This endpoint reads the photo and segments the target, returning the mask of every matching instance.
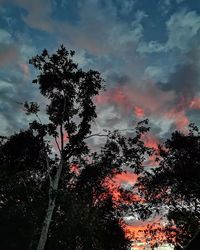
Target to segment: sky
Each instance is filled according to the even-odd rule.
[[[75,59],[84,70],[92,69],[99,70],[106,82],[106,91],[95,99],[97,106],[98,118],[94,126],[95,132],[100,132],[104,129],[120,129],[133,128],[138,121],[145,118],[149,118],[152,132],[146,140],[146,144],[156,147],[157,143],[162,142],[174,129],[183,130],[191,121],[199,125],[200,111],[200,6],[199,0],[59,0],[0,0],[0,127],[1,135],[7,135],[26,127],[28,119],[24,114],[20,103],[26,100],[33,101],[41,101],[37,87],[30,83],[36,73],[28,63],[29,59],[39,53],[45,48],[52,54],[62,43],[68,48],[76,51]],[[95,138],[92,142],[95,146],[101,143],[100,138]]]
[[[190,122],[199,123],[200,95],[199,91],[200,43],[200,3],[195,0],[78,0],[71,1],[62,0],[0,0],[0,127],[1,133],[11,133],[25,126],[27,119],[22,112],[22,108],[19,103],[25,100],[38,100],[39,97],[37,87],[30,83],[36,71],[27,63],[31,57],[41,52],[46,47],[50,53],[55,51],[62,43],[68,48],[76,51],[76,60],[82,68],[86,70],[91,68],[100,71],[106,82],[107,91],[96,98],[99,118],[95,125],[95,129],[100,131],[104,128],[116,128],[120,129],[131,128],[140,119],[149,118],[153,133],[157,140],[168,137],[171,131],[175,129],[183,129]],[[94,143],[99,143],[97,138]]]

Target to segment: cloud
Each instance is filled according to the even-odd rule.
[[[139,44],[137,51],[141,53],[155,53],[168,52],[177,49],[185,53],[186,52],[191,49],[192,43],[195,38],[199,33],[200,29],[200,17],[197,13],[196,11],[190,11],[182,10],[180,11],[172,14],[168,21],[166,23],[166,28],[168,35],[167,41],[165,43],[161,43],[158,41],[152,41],[146,42],[144,41]]]
[[[3,29],[0,29],[0,43],[6,44],[10,44],[12,42],[12,38],[11,34],[7,31]]]
[[[179,4],[185,1],[186,0],[176,0],[177,4]]]
[[[138,47],[137,50],[140,53],[157,53],[166,52],[167,50],[167,46],[162,44],[157,41],[149,41],[148,43],[146,42],[141,42]]]
[[[0,1],[4,4],[9,2],[12,4],[22,8],[26,11],[26,13],[23,17],[23,19],[28,26],[32,28],[37,29],[48,32],[52,32],[54,29],[53,21],[51,18],[51,14],[52,10],[51,5],[51,1],[49,0],[36,0],[32,1],[22,0],[2,0]]]
[[[125,15],[125,16],[130,14],[133,10],[137,2],[137,0],[129,0],[123,1],[119,0],[115,0],[115,1],[118,5],[118,10],[121,14]]]
[[[18,41],[15,39],[13,37],[8,31],[1,29],[0,30],[0,67],[4,67],[4,69],[7,65],[14,66],[18,63],[22,69],[21,65],[26,63],[35,53],[36,55],[36,50],[34,46],[30,45],[30,42],[28,42],[24,39],[23,41]],[[25,65],[24,64],[23,69],[25,69]]]
[[[165,69],[165,66],[161,67],[152,65],[151,66],[147,66],[144,73],[144,79],[152,79],[156,81],[156,82],[161,81],[165,81],[168,75],[167,69]]]
[[[195,98],[191,100],[189,108],[190,107],[192,109],[194,109],[199,110],[200,108],[200,97],[195,97]]]
[[[139,84],[129,82],[125,85],[118,85],[109,89],[101,95],[96,97],[96,100],[98,116],[96,123],[99,132],[104,128],[111,129],[129,129],[134,127],[137,121],[142,119],[149,118],[152,131],[152,134],[147,137],[143,137],[147,145],[157,149],[160,138],[166,137],[172,129],[184,130],[190,121],[187,113],[188,109],[198,107],[194,103],[192,107],[190,103],[182,105],[180,101],[181,100],[175,89],[163,89],[157,84],[150,82],[143,82]]]
[[[141,10],[136,11],[133,16],[129,21],[121,19],[116,15],[120,9],[117,8],[117,4],[113,1],[106,1],[104,5],[99,1],[89,1],[80,1],[79,6],[79,22],[77,23],[61,22],[57,23],[57,29],[59,33],[63,40],[68,40],[72,45],[76,47],[85,49],[93,55],[101,56],[106,54],[108,55],[113,53],[116,57],[116,53],[122,54],[120,53],[128,50],[133,50],[137,43],[143,35],[143,29],[142,22],[144,18],[148,18],[145,12]],[[126,9],[126,1],[125,1],[119,5],[122,6]]]
[[[11,63],[15,62],[18,59],[19,55],[17,47],[14,43],[12,37],[12,35],[7,31],[3,29],[0,29],[0,67],[4,67]]]
[[[170,130],[175,128],[183,131],[190,121],[190,110],[196,110],[199,106],[198,95],[200,84],[199,64],[198,50],[188,53],[185,57],[185,64],[179,65],[163,84],[162,82],[157,83],[150,81],[143,81],[136,83],[129,77],[125,75],[120,76],[115,74],[109,79],[115,82],[106,92],[101,95],[96,97],[96,104],[100,106],[101,113],[105,113],[108,106],[113,107],[109,115],[111,118],[115,113],[115,117],[119,117],[118,122],[123,119],[123,125],[129,128],[133,125],[133,120],[148,117],[152,122],[152,128],[160,126],[162,127],[157,136],[163,136]],[[109,119],[105,117],[100,121],[102,126],[102,120],[106,121],[103,125],[112,127],[118,123],[116,119]],[[150,66],[149,70],[153,70]],[[157,72],[161,75],[163,73]]]
[[[114,88],[110,89],[102,95],[96,97],[96,103],[100,105],[105,105],[110,104],[120,108],[123,108],[123,112],[127,114],[134,113],[135,106],[139,106],[140,108],[144,110],[145,114],[147,115],[151,113],[161,113],[169,107],[170,102],[174,100],[174,96],[173,91],[164,91],[157,86],[151,82],[143,82],[140,84],[133,84],[129,83],[124,86],[117,86]]]
[[[13,69],[8,77],[1,77],[0,82],[0,91],[1,95],[0,102],[0,112],[3,123],[0,123],[0,130],[3,134],[7,135],[24,128],[28,126],[29,119],[23,111],[23,107],[20,103],[24,102],[26,100],[31,101],[29,100],[38,99],[37,97],[38,93],[36,87],[32,84],[27,83],[27,79],[23,79],[23,77],[21,74],[17,75]]]
[[[164,231],[163,230],[164,228],[161,222],[160,223],[160,218],[156,217],[154,220],[138,221],[134,219],[125,221],[124,229],[127,236],[132,238],[133,239],[133,243],[132,245],[133,249],[138,250],[143,250],[147,248],[145,247],[151,244],[160,243],[161,247],[159,244],[159,249],[173,249],[168,245],[163,243],[166,241],[166,235]],[[152,232],[157,229],[159,231],[153,236],[151,235],[150,234],[148,238],[147,232],[151,227]]]
[[[13,62],[16,62],[19,57],[19,53],[17,47],[15,45],[11,45],[1,44],[0,42],[0,67],[6,67],[8,63],[9,64],[13,64]]]
[[[138,176],[132,172],[128,171],[117,174],[116,174],[111,178],[105,178],[104,183],[105,187],[108,188],[109,192],[110,193],[115,204],[116,205],[120,205],[121,203],[125,203],[125,204],[129,203],[133,204],[133,202],[141,202],[144,200],[135,192],[133,192],[133,188],[135,183],[136,183]],[[124,192],[124,190],[128,191],[130,192]]]
[[[10,134],[17,130],[21,129],[25,127],[28,121],[24,114],[22,107],[19,103],[24,101],[33,99],[35,96],[36,90],[35,86],[27,84],[30,78],[30,73],[29,68],[26,62],[28,55],[30,56],[30,51],[33,51],[33,47],[32,47],[24,40],[22,44],[19,44],[8,31],[1,29],[0,32],[0,91],[1,95],[0,102],[0,108],[1,120],[0,127],[1,133],[6,134]]]
[[[194,51],[187,54],[187,58],[186,63],[180,66],[178,66],[175,72],[171,74],[167,82],[162,84],[161,85],[162,89],[167,91],[172,90],[176,93],[176,101],[175,105],[177,110],[185,110],[189,105],[192,99],[198,94],[200,85],[200,64],[198,56],[196,58],[196,56],[199,52],[199,50],[194,50]]]
[[[78,52],[76,58],[84,68],[95,68],[101,72],[107,81],[107,92],[96,98],[96,102],[99,106],[98,108],[99,118],[95,125],[98,132],[103,128],[125,128],[133,126],[133,120],[141,119],[146,116],[151,117],[154,122],[156,128],[156,120],[163,124],[162,119],[166,121],[167,126],[164,126],[164,130],[159,132],[161,134],[169,128],[171,124],[175,124],[179,128],[186,123],[186,114],[189,105],[193,109],[198,105],[190,104],[198,88],[198,69],[197,64],[191,56],[186,56],[191,46],[191,41],[194,41],[198,34],[200,28],[199,23],[199,15],[194,11],[190,11],[182,10],[172,14],[166,23],[166,29],[168,33],[168,37],[165,43],[154,41],[144,42],[144,29],[143,22],[149,18],[145,11],[146,10],[136,9],[137,1],[107,1],[103,5],[101,1],[78,1],[76,10],[77,18],[76,22],[60,19],[52,19],[53,7],[52,2],[48,1],[32,1],[19,0],[13,1],[9,0],[12,4],[24,9],[26,13],[23,18],[28,26],[48,32],[57,32],[59,41],[67,42],[70,48],[77,48]],[[25,61],[37,52],[32,43],[26,41],[21,44],[14,43],[10,33],[4,30],[1,36],[3,46],[2,55],[0,49],[0,65],[5,65],[11,62],[16,61],[21,72],[23,80],[30,78],[30,73]],[[138,52],[145,54],[153,52],[160,53],[181,50],[185,55],[184,61],[177,66],[175,61],[173,66],[167,64],[163,64],[163,62],[151,64],[152,60],[142,57]],[[170,1],[165,1],[165,5],[170,5]]]
[[[147,147],[152,148],[156,150],[158,150],[159,141],[155,136],[155,135],[149,132],[150,133],[143,134],[142,137],[143,142],[144,140],[144,145]]]
[[[135,106],[134,109],[135,116],[140,119],[141,117],[142,119],[145,115],[145,113],[143,109],[138,106]]]
[[[113,181],[117,183],[116,184],[120,186],[124,184],[128,184],[127,183],[131,185],[134,185],[136,183],[137,179],[137,175],[131,172],[127,171],[125,172],[120,173],[122,174],[118,174],[114,176]]]
[[[163,15],[164,15],[168,14],[172,7],[172,3],[171,0],[163,0],[165,1],[161,0],[163,1],[159,1],[158,6],[159,12],[160,10]]]
[[[190,49],[191,49],[191,39],[193,39],[198,33],[200,29],[200,16],[195,12],[197,11],[192,11],[186,12],[186,10],[183,10],[175,14],[174,13],[166,23],[169,36],[167,43],[168,50],[176,48],[184,51]]]

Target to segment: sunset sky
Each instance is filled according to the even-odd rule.
[[[149,117],[151,129],[149,137],[145,139],[147,145],[157,148],[157,143],[162,142],[175,129],[183,130],[191,122],[199,124],[200,112],[200,6],[199,0],[50,0],[0,0],[0,127],[1,135],[10,134],[27,126],[27,118],[24,114],[20,103],[26,100],[41,101],[37,88],[38,87],[30,83],[36,73],[28,63],[29,59],[46,48],[50,53],[55,51],[61,43],[77,52],[75,58],[81,68],[99,70],[106,81],[106,91],[95,99],[97,106],[98,118],[94,126],[95,132],[100,132],[104,129],[122,129],[133,128],[138,121]],[[101,142],[101,138],[94,138],[91,143],[98,146]]]
[[[10,133],[23,127],[27,119],[21,111],[21,106],[16,103],[28,99],[37,100],[39,95],[35,86],[30,83],[34,73],[33,68],[28,65],[28,59],[40,52],[46,47],[51,53],[56,50],[61,43],[77,52],[76,59],[84,69],[92,68],[100,71],[106,81],[107,92],[97,98],[99,118],[95,129],[110,128],[132,128],[137,120],[148,117],[155,137],[164,138],[175,128],[182,129],[190,122],[198,122],[200,105],[199,90],[199,83],[200,27],[200,6],[199,1],[193,0],[102,0],[77,0],[73,1],[59,0],[0,0],[0,120],[0,132]]]

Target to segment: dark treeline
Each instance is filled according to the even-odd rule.
[[[154,238],[156,234],[162,232],[167,236],[162,242],[156,241],[151,241],[152,249],[159,244],[166,243],[174,245],[175,249],[182,249],[198,234],[200,217],[200,132],[194,124],[190,125],[186,134],[176,130],[156,152],[145,146],[141,136],[149,131],[148,120],[141,121],[133,131],[132,137],[127,137],[119,131],[107,131],[102,134],[92,134],[91,126],[97,116],[94,98],[104,87],[104,82],[99,72],[91,70],[84,71],[73,61],[74,51],[68,51],[62,45],[55,54],[49,55],[47,49],[29,61],[38,70],[38,77],[32,81],[39,86],[40,93],[46,100],[46,106],[45,123],[42,118],[39,103],[29,102],[24,103],[25,113],[33,118],[27,129],[8,137],[1,137],[0,144],[0,242],[2,250],[87,250],[91,249],[104,250],[131,249],[131,239],[127,237],[124,231],[123,216],[131,215],[143,220],[159,215],[166,221],[165,226],[160,229],[147,229],[147,242],[149,237]],[[121,195],[121,203],[117,204],[113,198],[109,182],[117,174],[124,172],[126,167],[139,176],[135,186],[129,190],[118,188]],[[88,140],[94,136],[101,136],[105,144],[96,152],[91,151],[88,145]],[[155,153],[157,154],[158,166],[152,169],[144,167],[145,159]],[[133,194],[140,195],[141,201],[131,199]]]

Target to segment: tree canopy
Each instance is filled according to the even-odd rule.
[[[137,125],[132,137],[127,138],[118,131],[109,131],[105,133],[105,144],[99,152],[91,152],[86,140],[93,136],[91,128],[92,123],[96,117],[94,98],[103,87],[103,81],[99,72],[91,70],[84,71],[73,61],[74,51],[69,51],[62,45],[55,54],[50,55],[46,49],[41,54],[32,58],[30,62],[38,71],[38,77],[33,80],[33,84],[38,84],[41,95],[47,100],[42,103],[46,103],[45,114],[41,112],[42,106],[35,102],[25,102],[24,107],[27,115],[31,115],[33,119],[27,131],[23,131],[2,141],[0,146],[1,192],[1,209],[0,213],[3,242],[6,249],[35,249],[39,250],[50,249],[128,249],[131,241],[126,237],[123,227],[122,216],[124,212],[123,205],[117,206],[110,191],[109,186],[106,182],[115,175],[124,171],[123,166],[130,167],[134,173],[140,174],[143,168],[143,163],[147,149],[141,139],[141,135],[149,129],[145,121]],[[124,197],[128,198],[127,191],[124,190]],[[7,234],[10,230],[9,243]]]
[[[130,137],[118,130],[106,131],[102,134],[94,132],[92,126],[97,116],[94,98],[104,87],[104,81],[99,72],[94,70],[84,71],[74,61],[74,51],[68,51],[63,45],[52,55],[45,49],[41,54],[31,58],[30,63],[38,72],[37,77],[32,82],[38,85],[41,96],[41,103],[27,101],[23,104],[27,115],[31,116],[31,121],[27,129],[6,137],[0,137],[0,226],[1,248],[9,250],[19,249],[40,250],[86,250],[90,249],[99,250],[121,250],[130,249],[131,241],[124,230],[123,216],[132,215],[143,220],[159,214],[166,224],[161,228],[148,227],[146,240],[149,241],[149,234],[154,239],[156,230],[165,234],[166,237],[158,242],[154,241],[151,245],[152,249],[163,242],[173,244],[177,250],[185,247],[195,234],[199,237],[200,207],[200,132],[195,125],[191,124],[187,134],[176,130],[157,151],[158,166],[154,168],[145,168],[144,163],[153,151],[143,143],[143,134],[149,131],[148,120],[141,121],[133,130]],[[120,195],[120,201],[116,202],[111,186],[111,182],[117,174],[125,173],[129,169],[132,174],[137,175],[138,181],[134,187],[127,189],[117,187],[117,191]],[[96,152],[89,147],[88,140],[95,136],[103,136],[105,144]],[[135,194],[141,199],[132,199]]]
[[[164,145],[160,149],[159,155],[160,159],[159,166],[150,172],[146,172],[146,175],[141,180],[142,190],[145,190],[145,198],[149,206],[152,213],[159,213],[167,219],[168,223],[165,227],[164,230],[167,236],[166,240],[170,243],[174,244],[176,249],[182,249],[199,229],[200,223],[200,134],[198,129],[194,124],[190,124],[188,133],[185,133],[178,131],[173,132],[170,139],[167,139]]]

